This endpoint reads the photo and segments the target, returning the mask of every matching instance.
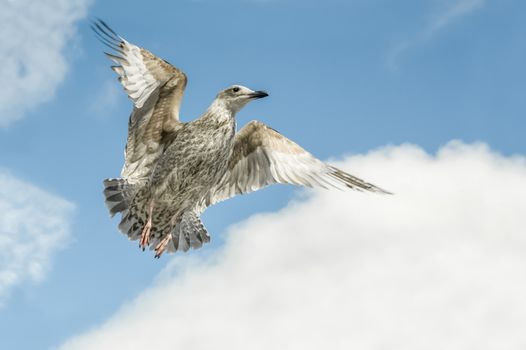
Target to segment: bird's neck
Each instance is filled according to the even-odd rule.
[[[210,106],[204,114],[199,118],[199,122],[203,123],[207,125],[207,127],[211,127],[215,129],[226,129],[225,133],[232,133],[232,138],[234,134],[236,129],[235,111],[225,105],[223,101],[216,99]]]
[[[228,106],[224,100],[220,99],[215,99],[209,107],[203,117],[214,119],[221,121],[230,121],[234,119],[237,111],[233,110],[230,106]]]

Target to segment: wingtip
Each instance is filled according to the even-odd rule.
[[[97,24],[102,22],[102,19],[98,17],[92,17],[89,19],[89,23],[94,26]]]
[[[368,183],[369,187],[364,190],[368,190],[366,191],[376,193],[378,194],[383,195],[393,195],[395,194],[391,192],[379,187],[374,185],[370,183]]]
[[[121,48],[124,39],[120,36],[107,24],[102,19],[95,17],[90,20],[90,27],[95,34],[97,38],[105,45],[116,51],[121,51],[122,47]]]
[[[393,195],[393,193],[389,191],[383,189],[371,183],[369,183],[359,178],[345,172],[333,166],[329,166],[331,171],[330,175],[343,184],[349,188],[354,190],[371,192],[381,194],[389,195]]]
[[[376,188],[376,191],[375,192],[379,194],[386,195],[394,195],[394,193],[380,188]]]
[[[106,29],[112,34],[116,37],[122,39],[105,21],[99,18],[98,17],[98,22]]]

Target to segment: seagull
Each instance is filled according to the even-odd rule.
[[[158,259],[164,252],[188,251],[191,247],[196,250],[211,239],[199,215],[209,206],[237,195],[252,192],[273,184],[290,184],[311,187],[350,189],[389,194],[385,190],[319,160],[298,145],[275,130],[259,121],[252,121],[236,132],[236,115],[247,103],[269,96],[265,91],[256,91],[240,85],[233,85],[219,92],[206,111],[198,118],[189,122],[180,122],[179,109],[187,82],[184,72],[145,49],[128,42],[100,19],[92,23],[92,28],[100,40],[113,51],[104,53],[116,64],[112,68],[133,104],[133,110],[129,119],[125,158],[120,178],[104,179],[105,203],[111,216],[120,213],[122,218],[117,228],[132,240],[138,240],[140,249],[150,248]]]

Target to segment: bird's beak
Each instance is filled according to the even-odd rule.
[[[268,93],[267,93],[263,91],[256,91],[254,92],[249,94],[249,97],[253,99],[257,99],[262,98],[269,96]]]

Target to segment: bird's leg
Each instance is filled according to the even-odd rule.
[[[159,242],[155,248],[155,252],[156,252],[155,258],[160,258],[160,257],[166,248],[168,244],[173,238],[172,234],[171,233],[175,226],[177,221],[177,215],[174,215],[170,221],[170,227],[168,231],[168,234]]]
[[[152,214],[154,205],[153,204],[153,200],[149,202],[148,214],[148,218],[146,223],[142,230],[140,242],[139,247],[144,251],[146,247],[147,247],[149,243],[150,235],[152,224]]]
[[[155,258],[160,258],[166,247],[172,238],[172,235],[169,233],[159,242],[155,248],[155,253],[156,251]]]

